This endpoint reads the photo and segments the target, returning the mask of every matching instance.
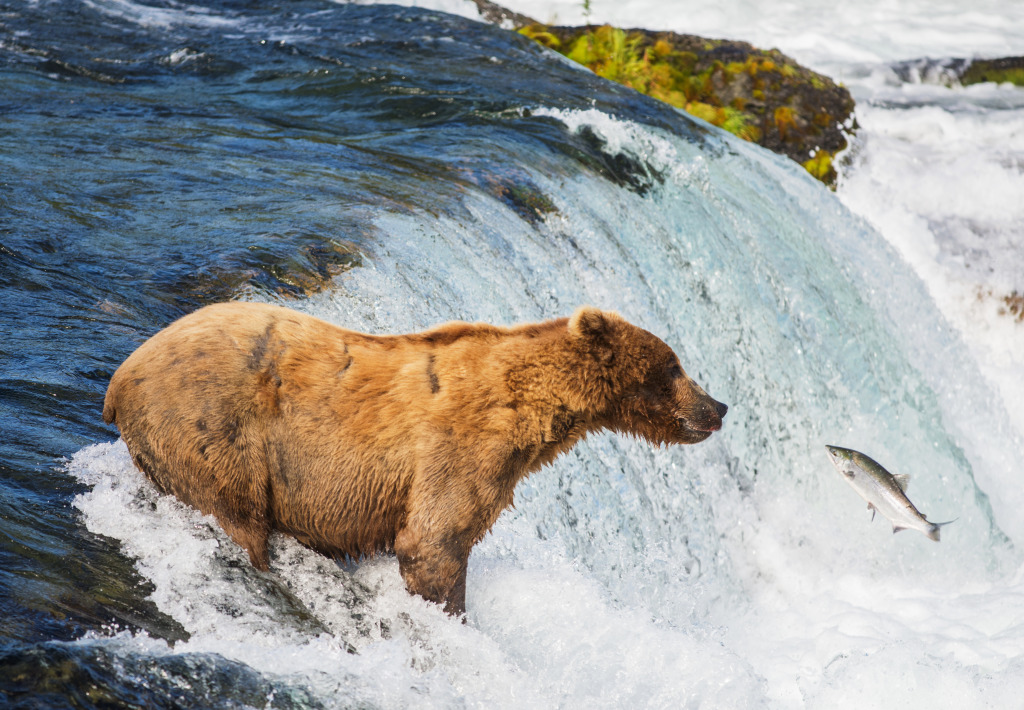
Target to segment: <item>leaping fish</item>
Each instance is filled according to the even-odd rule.
[[[877,510],[892,523],[894,533],[907,529],[917,530],[936,542],[940,541],[940,527],[955,521],[937,523],[929,522],[905,495],[910,476],[903,474],[893,475],[871,458],[860,452],[827,444],[826,448],[833,464],[858,494],[868,502],[868,509],[872,511],[872,521]]]

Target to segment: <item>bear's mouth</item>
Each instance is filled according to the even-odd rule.
[[[723,419],[728,410],[728,406],[709,398],[695,411],[677,415],[678,424],[688,438],[695,443],[706,439],[713,433],[720,430],[723,426]]]
[[[721,428],[721,423],[714,425],[697,423],[684,418],[678,418],[677,422],[681,431],[689,442],[693,443],[697,443],[706,439],[715,431]]]
[[[722,427],[722,420],[716,420],[718,421],[702,422],[687,421],[686,424],[692,430],[703,432],[712,433],[721,429]]]
[[[710,434],[721,429],[723,425],[722,419],[717,417],[704,419],[696,419],[680,416],[678,421],[682,427],[690,431],[706,433]]]

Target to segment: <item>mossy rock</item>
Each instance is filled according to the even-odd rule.
[[[1024,57],[1007,57],[998,59],[982,60],[978,59],[971,61],[960,77],[961,83],[966,86],[974,84],[990,82],[999,83],[1010,83],[1024,88]]]
[[[800,65],[777,50],[760,50],[747,43],[640,29],[622,29],[609,26],[561,27],[534,23],[521,26],[518,31],[586,66],[599,75],[628,86],[673,105],[748,140],[793,159],[824,183],[834,187],[836,177],[832,157],[847,146],[854,102],[849,92],[829,79]]]

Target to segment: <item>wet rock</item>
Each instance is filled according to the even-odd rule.
[[[855,104],[849,92],[827,77],[803,67],[777,50],[762,50],[744,42],[638,29],[625,30],[609,26],[557,27],[533,23],[519,27],[519,32],[606,77],[673,105],[748,140],[793,159],[831,187],[837,178],[831,159],[846,146],[854,127],[852,113]]]
[[[287,710],[324,707],[309,688],[280,679],[273,679],[240,662],[227,659],[215,653],[155,654],[122,652],[99,643],[63,644],[56,641],[31,646],[17,645],[0,649],[0,675],[4,680],[3,707],[32,708],[57,708],[110,709],[149,707],[185,708],[238,707]],[[339,698],[339,706],[358,708],[373,707],[354,698]]]
[[[234,297],[239,293],[248,290],[281,296],[303,298],[326,288],[336,276],[361,264],[361,256],[354,246],[324,236],[313,234],[268,234],[260,236],[248,249],[229,252],[213,263],[185,275],[168,289],[173,293],[179,294],[189,309]]]
[[[992,82],[997,83],[1011,83],[1017,86],[1024,86],[1024,57],[1008,57],[995,59],[976,59],[970,62],[959,78],[964,86],[980,83]]]

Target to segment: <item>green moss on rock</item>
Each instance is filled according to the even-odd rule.
[[[1024,88],[1024,57],[1007,57],[998,59],[972,61],[960,77],[961,83],[967,85],[990,82],[999,83],[1010,83]]]
[[[517,31],[587,67],[599,75],[666,102],[737,135],[794,159],[824,183],[834,186],[836,175],[831,158],[847,146],[847,124],[855,105],[848,91],[827,78],[801,66],[777,50],[760,50],[746,43],[639,29],[626,30],[609,26],[555,27],[532,23],[523,26]]]
[[[819,180],[833,186],[837,178],[836,172],[833,165],[834,154],[824,150],[819,150],[807,161],[803,163],[803,167],[812,175]]]

